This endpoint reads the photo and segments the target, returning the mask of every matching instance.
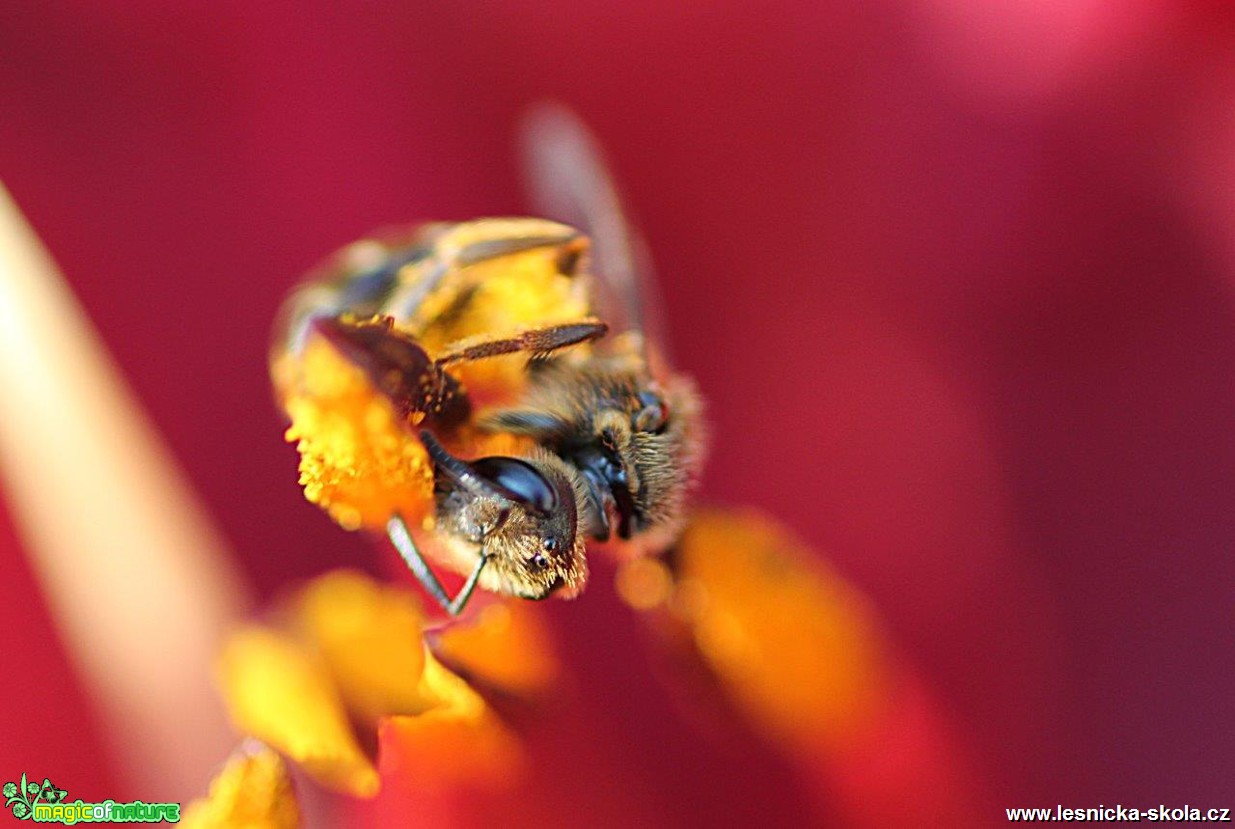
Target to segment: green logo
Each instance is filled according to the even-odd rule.
[[[71,825],[80,822],[107,822],[118,823],[141,822],[180,822],[180,803],[146,803],[139,801],[120,803],[109,799],[99,803],[86,803],[79,799],[72,802],[66,801],[67,791],[57,788],[46,776],[41,784],[30,781],[24,772],[19,782],[5,782],[2,791],[5,801],[5,807],[11,810],[14,818]]]
[[[61,802],[67,794],[66,790],[59,789],[47,778],[40,784],[28,780],[24,773],[19,782],[7,782],[3,784],[2,792],[5,799],[5,807],[12,810],[14,817],[21,819],[30,819],[34,813],[34,807],[38,804],[55,804]]]

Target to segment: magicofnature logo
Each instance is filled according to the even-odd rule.
[[[140,822],[180,822],[180,803],[147,803],[136,801],[124,803],[108,800],[98,803],[86,803],[79,799],[68,803],[66,790],[56,787],[46,776],[41,784],[29,780],[24,772],[19,781],[4,783],[2,789],[6,808],[10,809],[15,818],[37,822],[52,822],[70,825],[80,822],[110,822],[117,823]]]

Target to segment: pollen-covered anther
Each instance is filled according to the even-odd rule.
[[[288,388],[284,406],[292,422],[285,436],[300,452],[300,481],[307,499],[325,508],[335,521],[349,529],[381,527],[394,511],[413,516],[428,510],[432,496],[432,472],[423,449],[388,400],[377,392],[369,378],[322,337],[311,334],[301,355],[286,359],[299,361],[293,373],[302,379]],[[423,419],[424,412],[412,413],[413,423]]]

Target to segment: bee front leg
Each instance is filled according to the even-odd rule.
[[[463,586],[453,600],[448,597],[442,585],[431,569],[416,545],[408,527],[401,516],[396,515],[387,522],[387,533],[390,540],[425,590],[429,593],[450,616],[458,616],[463,610],[473,593],[481,573],[490,556],[482,555]]]
[[[609,327],[602,321],[590,317],[579,321],[530,329],[510,337],[494,339],[470,339],[451,344],[434,362],[438,368],[454,363],[470,361],[519,352],[527,352],[534,356],[543,356],[563,348],[594,340],[604,335]]]

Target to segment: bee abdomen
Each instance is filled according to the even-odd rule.
[[[347,275],[336,284],[338,308],[360,314],[367,312],[373,313],[383,306],[400,280],[400,270],[425,260],[433,251],[433,246],[420,243],[416,243],[405,247],[392,249],[384,259],[375,265],[359,272]]]

